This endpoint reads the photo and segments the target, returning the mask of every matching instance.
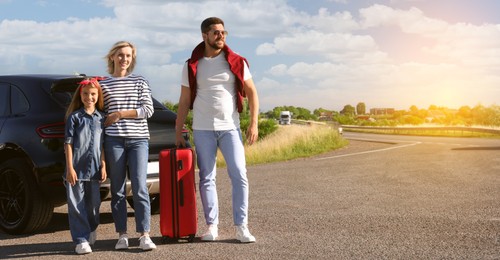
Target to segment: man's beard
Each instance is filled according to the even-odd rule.
[[[212,49],[217,50],[221,50],[223,48],[224,44],[224,41],[223,43],[220,47],[217,43],[218,40],[214,41],[213,43],[209,42],[208,43],[208,44]]]

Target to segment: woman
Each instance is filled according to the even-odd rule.
[[[156,246],[149,237],[151,213],[148,189],[146,185],[149,148],[149,133],[147,120],[154,112],[150,88],[147,81],[143,76],[131,74],[136,64],[136,48],[130,43],[123,40],[114,44],[107,55],[108,73],[112,76],[100,82],[104,96],[104,108],[107,115],[105,123],[105,153],[111,185],[112,198],[111,202],[112,212],[115,223],[115,228],[119,235],[115,250],[128,249],[127,220],[127,205],[125,187],[128,172],[132,187],[135,214],[136,231],[140,233],[140,249],[145,250],[154,250]]]

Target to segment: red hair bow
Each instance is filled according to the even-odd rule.
[[[101,86],[98,84],[94,84],[101,80],[105,79],[105,77],[91,77],[93,78],[89,78],[82,80],[79,84],[79,86],[80,96],[82,92],[84,86],[86,86],[90,84],[95,87],[99,88]]]
[[[88,78],[84,80],[83,80],[78,84],[81,85],[85,85],[89,84],[105,79],[105,77],[91,77],[93,78]]]

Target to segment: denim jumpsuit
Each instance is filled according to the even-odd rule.
[[[82,107],[70,115],[67,120],[65,128],[65,144],[71,144],[73,148],[73,166],[77,174],[78,181],[73,187],[65,181],[67,193],[68,212],[70,232],[74,243],[78,244],[89,241],[89,236],[91,232],[95,231],[99,223],[99,210],[101,202],[99,189],[101,176],[101,151],[104,139],[104,117],[102,113],[96,110],[92,115],[87,114]],[[65,172],[63,178],[67,177]]]

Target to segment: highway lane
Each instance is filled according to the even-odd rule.
[[[189,258],[236,259],[491,259],[500,259],[500,141],[494,139],[423,137],[358,134],[345,132],[343,136],[351,142],[347,147],[314,157],[249,167],[250,189],[250,227],[258,243],[245,245],[235,243],[232,224],[229,181],[225,169],[219,169],[218,186],[221,211],[220,241],[213,243],[194,242],[162,245],[158,225],[160,216],[154,215],[152,221],[153,240],[158,244],[158,250],[144,253],[139,251],[135,239],[131,239],[131,250],[121,252],[112,250],[116,239],[108,202],[103,203],[97,243],[90,258],[135,259],[139,257],[171,259]],[[48,259],[66,259],[74,256],[69,234],[65,207],[56,208],[54,219],[47,230],[31,236],[11,236],[0,232],[0,258],[19,258],[36,257]],[[129,229],[134,230],[133,210],[129,208]],[[201,210],[199,210],[199,225],[203,226]]]
[[[427,145],[436,145],[449,146],[451,150],[481,150],[500,151],[500,139],[474,138],[439,137],[417,136],[387,135],[348,132],[344,133],[344,137],[349,140],[354,141],[370,142],[391,144],[393,146],[385,147],[380,151],[376,149],[369,150],[361,153],[366,153],[381,152],[387,150],[397,149],[420,144]]]

